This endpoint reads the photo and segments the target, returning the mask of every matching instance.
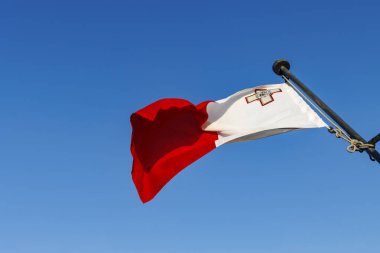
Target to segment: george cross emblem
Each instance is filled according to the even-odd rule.
[[[245,97],[247,104],[259,100],[262,106],[264,106],[274,101],[274,99],[272,95],[275,93],[282,92],[282,90],[278,88],[274,89],[255,89],[253,94],[246,97]]]

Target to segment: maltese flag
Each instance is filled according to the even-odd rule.
[[[132,128],[131,151],[133,158],[132,177],[142,202],[150,201],[173,177],[186,167],[217,147],[226,143],[239,142],[258,139],[298,129],[328,127],[325,123],[293,89],[286,84],[275,84],[255,87],[240,91],[224,99],[216,101],[208,101],[195,105],[186,100],[180,99],[165,99],[159,100],[132,114],[131,119]]]

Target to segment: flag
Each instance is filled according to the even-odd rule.
[[[217,147],[226,143],[238,142],[258,139],[298,129],[328,127],[323,121],[297,93],[288,84],[271,84],[242,90],[224,99],[215,101],[206,101],[195,105],[184,99],[161,99],[132,114],[131,119],[132,130],[131,151],[133,157],[132,178],[142,201],[146,202],[150,200],[177,174],[186,167]]]

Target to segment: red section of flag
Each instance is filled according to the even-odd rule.
[[[133,158],[132,178],[142,201],[146,202],[152,199],[164,186],[168,182],[177,174],[186,167],[215,148],[215,142],[218,138],[217,132],[206,132],[202,130],[202,126],[206,121],[208,116],[206,111],[206,107],[209,102],[204,102],[196,106],[185,100],[179,99],[162,99],[136,112],[131,115],[132,132],[131,151]]]

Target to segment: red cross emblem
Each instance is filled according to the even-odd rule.
[[[262,106],[264,106],[274,101],[274,99],[272,95],[275,93],[282,92],[282,90],[278,88],[274,89],[255,89],[253,94],[246,97],[245,96],[246,101],[248,104],[255,101],[259,100]]]

